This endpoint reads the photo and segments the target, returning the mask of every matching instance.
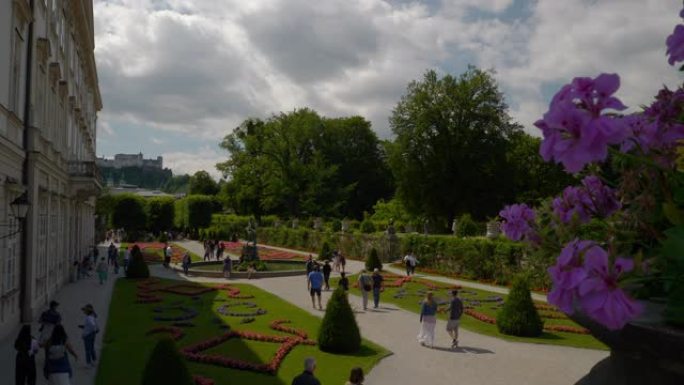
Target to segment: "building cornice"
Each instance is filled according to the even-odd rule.
[[[102,103],[94,53],[94,32],[91,26],[93,26],[92,0],[70,0],[70,9],[79,41],[84,52],[84,58],[86,63],[85,68],[87,72],[86,80],[93,89],[95,107],[97,111],[102,110]],[[86,2],[90,2],[90,7],[87,7]]]

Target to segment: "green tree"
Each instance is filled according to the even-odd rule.
[[[210,176],[208,172],[201,170],[203,171],[198,171],[190,177],[189,182],[189,189],[188,193],[191,195],[215,195],[219,192],[219,188],[217,182]]]
[[[147,228],[151,231],[157,234],[161,231],[172,229],[174,222],[174,213],[175,215],[174,199],[169,197],[156,197],[148,199],[146,207],[147,221]]]
[[[156,385],[160,384],[169,385],[193,385],[194,382],[185,362],[174,343],[170,338],[162,338],[156,344],[145,366],[142,377],[141,385]]]
[[[190,195],[175,202],[175,215],[174,222],[177,228],[196,230],[207,227],[211,224],[212,216],[217,210],[219,205],[217,199],[211,196],[201,195]]]
[[[126,270],[126,278],[148,278],[150,274],[149,269],[145,261],[141,251],[138,245],[135,245],[131,251],[131,257],[128,266]]]
[[[131,194],[116,195],[112,207],[111,225],[115,228],[121,228],[125,229],[129,236],[135,239],[140,231],[144,230],[147,224],[147,218],[145,210],[145,201],[141,197]]]
[[[502,308],[497,315],[497,319],[496,323],[499,331],[504,334],[526,337],[535,337],[540,335],[543,331],[543,323],[534,305],[527,280],[523,277],[518,277],[514,282],[510,292]]]
[[[175,175],[170,178],[162,187],[162,191],[172,194],[183,193],[188,193],[189,188],[190,176],[187,174],[183,174],[181,175]]]
[[[366,270],[371,271],[371,273],[375,269],[382,270],[383,267],[381,262],[379,258],[377,250],[374,248],[372,248],[369,253],[368,257],[366,258],[365,265]]]
[[[318,336],[318,343],[319,349],[326,352],[339,353],[353,353],[358,351],[361,345],[361,335],[353,312],[347,298],[347,295],[340,287],[332,293],[331,297],[326,306],[326,311],[322,321]]]
[[[495,215],[504,203],[513,199],[510,166],[506,158],[510,135],[521,129],[511,123],[503,97],[491,73],[470,66],[467,71],[458,77],[447,75],[440,78],[435,71],[427,71],[422,80],[410,83],[405,94],[395,108],[390,119],[390,124],[397,140],[390,146],[390,163],[397,186],[397,193],[411,213],[450,223],[458,214],[470,212],[477,219]]]

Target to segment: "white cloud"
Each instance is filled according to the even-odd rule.
[[[200,170],[206,170],[214,179],[218,180],[222,177],[221,173],[217,171],[215,165],[226,160],[226,155],[219,152],[209,147],[204,147],[192,152],[170,152],[162,154],[164,161],[165,167],[171,168],[176,175],[186,173],[191,175]]]
[[[369,118],[382,137],[390,136],[387,118],[411,80],[419,79],[425,70],[431,68],[461,72],[469,60],[484,68],[495,68],[513,117],[529,129],[547,108],[548,91],[570,81],[573,76],[595,76],[601,72],[619,72],[623,85],[618,94],[626,104],[636,106],[649,101],[661,84],[676,85],[680,80],[676,71],[666,64],[664,40],[678,22],[679,0],[541,0],[524,3],[526,18],[506,16],[523,2],[510,0],[443,0],[432,3],[401,0],[326,0],[315,2],[304,0],[95,0],[96,32],[96,57],[105,107],[103,123],[100,130],[113,140],[117,122],[156,130],[170,130],[204,140],[208,148],[194,152],[169,152],[166,143],[153,143],[175,169],[195,171],[201,167],[215,173],[214,163],[222,158],[210,147],[248,116],[266,117],[275,112],[309,106],[328,116],[359,114]]]

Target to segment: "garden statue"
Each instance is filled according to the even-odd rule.
[[[423,225],[423,230],[425,235],[428,235],[429,233],[429,219],[425,219]]]
[[[323,223],[322,218],[318,217],[316,219],[315,217],[313,224],[313,228],[316,230],[321,230],[323,226]]]
[[[488,222],[486,226],[486,237],[491,239],[499,236],[501,232],[500,228],[500,224],[497,220],[493,220],[489,222]]]
[[[342,220],[341,231],[344,232],[348,232],[349,228],[349,222],[346,218]]]
[[[388,257],[388,261],[394,261],[398,256],[399,244],[398,239],[394,225],[394,220],[395,219],[391,218],[388,225],[386,232],[388,251],[387,255]]]
[[[257,236],[256,225],[252,217],[250,219],[246,228],[247,239],[247,243],[243,247],[241,257],[241,261],[251,261],[258,260]]]
[[[292,221],[292,229],[294,229],[298,228],[299,222],[300,221],[296,218],[295,217]]]
[[[458,226],[458,222],[456,218],[454,218],[452,223],[451,230],[453,235],[457,235]]]

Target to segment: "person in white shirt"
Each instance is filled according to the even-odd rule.
[[[418,262],[417,258],[413,255],[411,251],[409,251],[409,253],[405,256],[403,260],[405,264],[406,268],[406,275],[409,276],[413,274],[415,274],[415,268],[418,263]]]
[[[96,320],[97,316],[92,305],[88,304],[82,308],[82,310],[86,316],[83,325],[78,325],[83,329],[82,336],[85,347],[86,363],[90,366],[95,366],[96,356],[94,345],[96,335],[99,331]]]

